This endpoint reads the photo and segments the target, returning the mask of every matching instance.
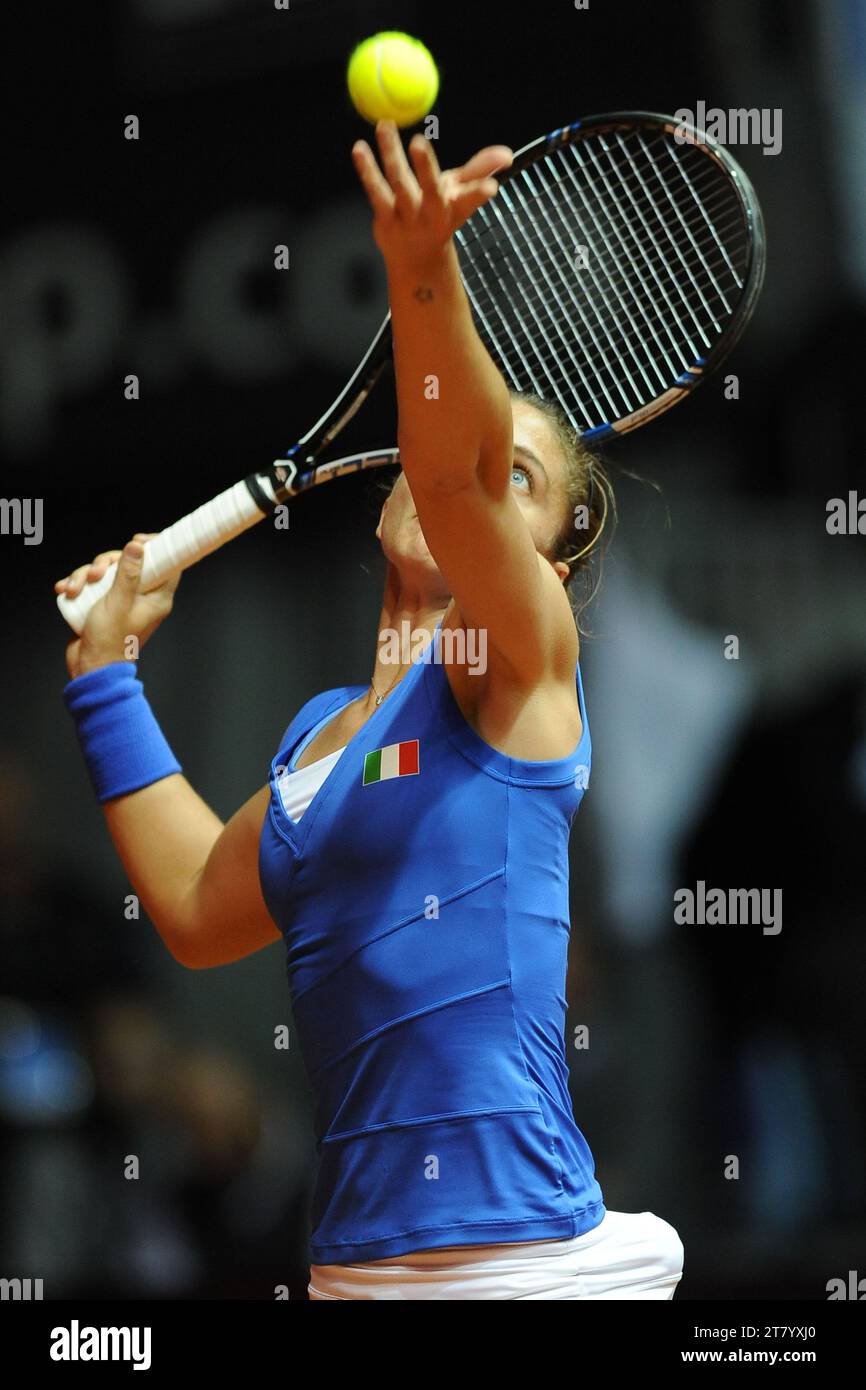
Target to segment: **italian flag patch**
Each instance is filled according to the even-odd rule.
[[[389,745],[367,753],[364,760],[363,777],[363,786],[385,780],[419,773],[419,739]]]

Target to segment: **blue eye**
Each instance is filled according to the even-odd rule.
[[[532,491],[532,478],[529,469],[519,462],[515,461],[512,466],[512,483],[515,479],[515,475],[520,475],[526,482],[530,491]]]

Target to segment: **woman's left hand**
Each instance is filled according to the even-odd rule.
[[[431,141],[417,132],[408,145],[414,171],[410,168],[395,122],[381,119],[375,126],[384,173],[379,167],[368,143],[359,139],[351,149],[355,167],[373,210],[373,235],[389,269],[415,273],[436,264],[453,234],[471,214],[497,194],[499,185],[492,172],[512,164],[513,152],[504,145],[483,147],[461,168],[441,172]]]

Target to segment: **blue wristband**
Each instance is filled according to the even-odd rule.
[[[168,744],[145,697],[142,683],[136,676],[136,663],[119,660],[69,680],[63,691],[64,702],[75,720],[77,734],[97,798],[101,803],[132,792],[180,771],[181,767]]]

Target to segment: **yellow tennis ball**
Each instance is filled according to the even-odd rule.
[[[358,112],[371,123],[390,118],[399,126],[408,126],[422,119],[431,109],[438,95],[439,75],[433,56],[422,42],[400,31],[384,31],[364,40],[353,51],[348,62],[347,77],[349,94]]]

